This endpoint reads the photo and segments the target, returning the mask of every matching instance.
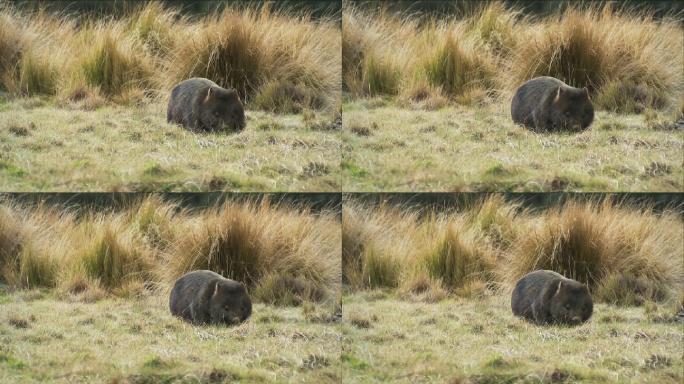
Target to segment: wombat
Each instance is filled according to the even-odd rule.
[[[214,272],[207,270],[198,270],[187,273],[176,281],[170,295],[169,306],[172,314],[194,324],[217,324],[236,325],[243,322],[251,315],[252,307],[251,301],[243,284],[226,278]]]
[[[246,127],[244,109],[236,90],[222,88],[212,81],[205,78],[192,78],[175,85],[171,93],[167,110],[167,122],[181,125],[187,129],[209,131],[228,130],[241,131]]]
[[[551,324],[549,323],[576,325],[586,321],[591,317],[593,310],[593,302],[586,285],[571,279],[566,278],[560,274],[547,270],[539,270],[528,273],[517,282],[512,294],[511,304],[514,315],[522,317],[536,324]]]
[[[549,77],[537,77],[526,82],[517,89],[511,105],[511,114],[514,122],[536,131],[582,131],[589,127],[594,117],[594,110],[586,88],[574,88],[555,78]]]

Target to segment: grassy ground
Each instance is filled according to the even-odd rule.
[[[196,134],[166,123],[165,104],[157,103],[126,107],[108,104],[93,110],[83,110],[37,98],[6,100],[0,99],[0,191],[109,191],[114,190],[135,191],[146,190],[165,191],[247,190],[270,191],[339,191],[339,134],[329,114],[282,115],[248,110],[247,129],[239,134]]]
[[[0,301],[3,309],[0,314],[0,383],[54,382],[59,383],[135,383],[170,382],[205,383],[236,382],[306,382],[317,383],[340,382],[340,327],[331,321],[332,317],[319,307],[306,312],[301,308],[284,308],[255,304],[252,318],[241,326],[233,328],[192,326],[173,317],[168,313],[166,297],[154,296],[129,299],[106,299],[94,303],[72,302],[49,293],[34,290],[15,293],[0,292]]]
[[[682,356],[684,352],[683,323],[672,322],[673,314],[659,309],[649,313],[642,308],[623,308],[602,304],[596,305],[590,322],[577,328],[543,327],[532,325],[512,316],[508,297],[496,296],[473,300],[450,299],[435,303],[416,303],[400,299],[379,290],[348,295],[343,298],[344,307],[342,368],[345,373],[345,382],[456,383],[543,383],[590,382],[681,383],[684,376]]]
[[[598,112],[590,130],[579,134],[536,134],[514,124],[506,106],[498,104],[482,107],[450,106],[432,111],[404,108],[389,100],[374,98],[344,103],[342,170],[344,191],[636,191],[678,191],[684,189],[684,131],[673,128],[675,124],[663,114],[628,115]]]

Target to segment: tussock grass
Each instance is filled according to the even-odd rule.
[[[15,70],[21,56],[22,49],[25,42],[20,31],[20,27],[14,18],[14,14],[3,7],[0,14],[0,82],[4,88],[8,88],[8,84],[13,80]]]
[[[384,95],[394,95],[399,91],[404,69],[407,53],[396,41],[413,28],[411,20],[404,20],[390,17],[383,13],[376,21],[368,15],[358,11],[350,2],[344,2],[343,7],[342,28],[343,32],[342,45],[342,75],[344,88],[353,94],[365,96]]]
[[[63,100],[104,97],[108,102],[123,104],[144,101],[149,98],[165,99],[173,85],[192,76],[206,77],[225,87],[237,89],[249,108],[277,112],[300,112],[307,108],[335,113],[340,108],[340,29],[333,19],[326,18],[315,20],[308,14],[285,10],[273,11],[266,5],[259,7],[232,7],[194,19],[184,16],[178,9],[166,7],[162,2],[150,1],[133,7],[119,18],[76,17],[71,15],[49,14],[44,11],[20,13],[8,3],[0,4],[0,86],[15,95],[56,94]]]
[[[433,54],[425,59],[424,70],[429,83],[434,87],[440,87],[445,94],[452,96],[459,96],[475,88],[485,88],[492,83],[494,71],[490,61],[481,52],[483,48],[461,41],[456,32],[447,32],[447,36],[442,43]]]
[[[0,208],[0,279],[6,282],[6,284],[20,288],[53,287],[57,284],[60,258],[56,254],[65,250],[63,240],[58,233],[70,224],[70,218],[46,207],[39,210],[37,214],[31,215],[10,203],[4,203]]]
[[[72,268],[76,271],[85,273],[86,280],[96,281],[101,289],[108,291],[112,291],[126,287],[136,282],[142,283],[152,281],[152,273],[153,267],[152,252],[140,243],[140,237],[128,227],[127,223],[123,222],[120,217],[100,217],[85,220],[72,236],[82,235],[78,243],[82,244],[74,253],[68,257],[72,263]]]
[[[445,286],[452,289],[466,286],[474,280],[486,281],[493,268],[494,262],[492,254],[480,240],[472,237],[468,238],[462,233],[463,227],[452,224],[445,228],[442,236],[424,258],[429,274],[434,278],[440,279]]]
[[[299,305],[305,302],[333,302],[338,293],[341,275],[339,254],[340,234],[338,221],[333,212],[311,213],[304,207],[228,202],[219,207],[202,211],[190,211],[153,196],[122,210],[107,212],[83,211],[41,207],[24,207],[7,202],[0,205],[0,281],[14,288],[56,287],[64,294],[77,296],[87,301],[109,296],[126,297],[154,289],[166,294],[178,277],[191,270],[210,269],[246,284],[253,298],[261,302],[282,305]]]
[[[109,97],[121,94],[133,88],[144,89],[149,86],[153,70],[151,60],[138,45],[136,40],[130,39],[115,26],[105,25],[95,27],[84,32],[84,37],[91,41],[91,48],[85,52],[81,58],[80,66],[87,84],[93,87],[98,87],[102,94]]]
[[[675,302],[684,284],[684,264],[681,257],[684,252],[684,224],[675,212],[655,214],[647,207],[629,207],[607,200],[583,203],[572,201],[541,211],[530,211],[515,203],[508,203],[500,196],[492,196],[461,209],[438,212],[407,207],[384,206],[370,207],[353,201],[346,203],[343,216],[343,268],[345,280],[353,290],[376,288],[397,288],[404,294],[420,295],[428,291],[427,302],[433,293],[442,291],[466,297],[498,290],[507,292],[521,276],[533,270],[550,269],[587,284],[597,300],[617,305],[640,305],[646,302]]]
[[[142,43],[145,49],[155,56],[159,56],[163,57],[172,52],[178,42],[178,34],[173,32],[177,27],[186,28],[188,20],[175,9],[169,8],[165,8],[161,2],[147,2],[144,6],[137,9],[130,17],[127,29],[135,34],[135,35]]]
[[[373,11],[345,3],[343,25],[344,87],[355,97],[382,95],[398,95],[420,106],[430,108],[431,103],[420,103],[423,99],[445,95],[454,103],[467,105],[488,99],[481,94],[496,96],[499,101],[507,101],[514,90],[522,83],[536,76],[553,76],[577,87],[587,87],[598,109],[639,114],[648,108],[672,110],[677,109],[678,95],[684,88],[684,77],[680,68],[684,62],[684,40],[681,25],[674,14],[657,20],[647,11],[632,11],[625,8],[615,9],[611,5],[597,6],[574,5],[563,12],[536,19],[527,17],[514,7],[508,7],[499,2],[490,2],[466,11],[462,16],[427,17],[392,13],[383,9]],[[468,94],[478,89],[478,98]]]

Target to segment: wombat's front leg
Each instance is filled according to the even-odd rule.
[[[536,301],[531,304],[532,313],[535,323],[540,324],[547,324],[549,321],[550,315],[543,304]]]
[[[209,323],[209,315],[206,310],[199,305],[194,301],[190,306],[190,311],[192,322],[196,324],[205,324]]]
[[[532,123],[531,125],[535,127],[535,130],[539,132],[544,131],[547,129],[547,121],[546,114],[543,113],[537,109],[535,109],[532,114]]]

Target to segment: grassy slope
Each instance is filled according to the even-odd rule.
[[[212,383],[227,382],[339,382],[339,350],[340,330],[336,324],[307,320],[301,308],[282,308],[256,304],[251,320],[236,328],[212,327],[195,327],[170,316],[165,298],[156,296],[134,299],[105,299],[92,304],[67,302],[36,290],[0,295],[0,383],[21,383],[48,381],[57,383],[172,382]]]
[[[591,322],[577,328],[541,327],[528,324],[512,316],[507,297],[491,297],[481,300],[446,300],[435,304],[415,303],[399,300],[377,291],[344,296],[343,351],[343,369],[350,382],[436,382],[468,383],[627,382],[680,383],[683,378],[684,367],[681,356],[684,352],[684,335],[681,323],[661,323],[650,320],[642,308],[621,308],[600,304],[596,306]]]
[[[500,105],[476,108],[448,107],[435,111],[410,110],[376,98],[344,103],[344,114],[342,178],[345,191],[433,191],[476,190],[547,191],[556,190],[579,191],[675,191],[684,189],[683,167],[684,131],[670,131],[648,128],[644,117],[639,115],[619,115],[599,111],[590,130],[580,134],[536,134],[517,126],[511,121],[507,107]]]
[[[302,115],[278,115],[262,112],[248,112],[248,128],[240,134],[193,134],[180,127],[166,124],[164,104],[153,104],[129,107],[105,106],[92,111],[74,110],[37,99],[3,101],[0,97],[0,191],[59,191],[162,190],[185,191],[224,190],[332,191],[339,190],[339,132],[331,129],[330,117],[318,116],[305,122]]]

